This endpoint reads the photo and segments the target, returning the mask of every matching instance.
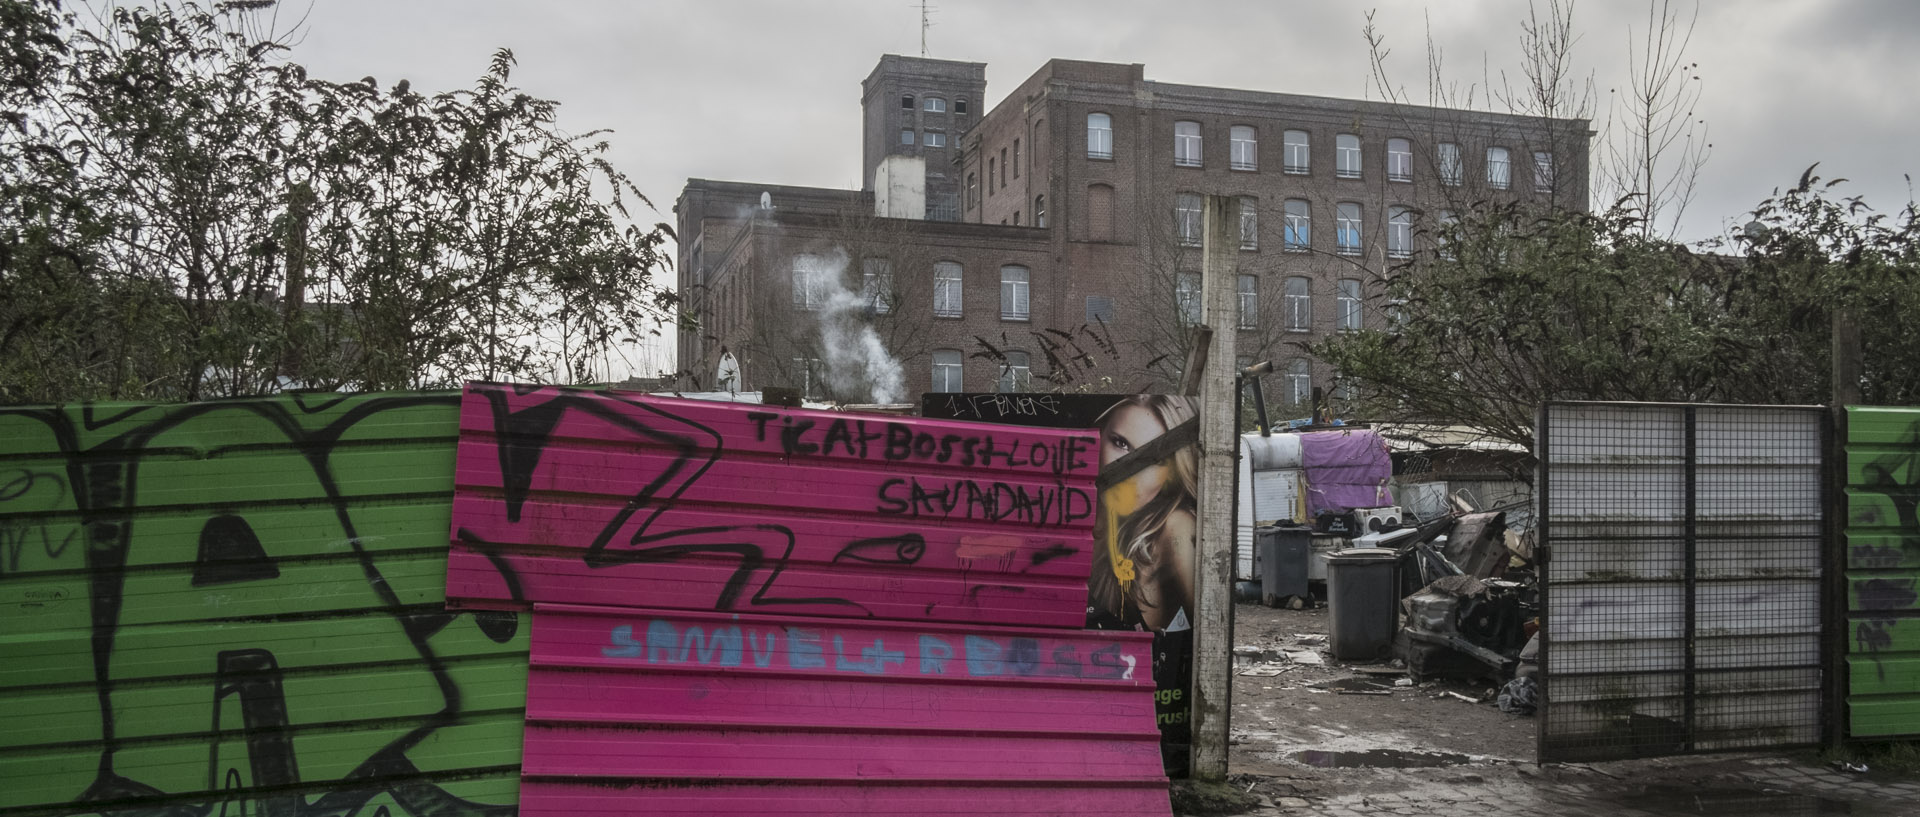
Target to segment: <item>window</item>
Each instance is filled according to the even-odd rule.
[[[963,315],[962,285],[963,281],[963,268],[959,263],[943,261],[934,264],[934,301],[933,308],[935,316],[957,318]]]
[[[1238,276],[1237,287],[1237,329],[1256,329],[1258,325],[1258,300],[1259,278],[1254,275],[1243,274]]]
[[[966,188],[967,207],[970,209],[978,207],[980,202],[978,179],[976,173],[967,173]]]
[[[1030,359],[1028,353],[1021,351],[1007,351],[1002,366],[1001,375],[995,390],[1003,393],[1012,392],[1023,392],[1031,389]]]
[[[1086,322],[1091,325],[1111,326],[1113,322],[1114,305],[1112,296],[1102,296],[1088,295],[1085,300],[1085,308]]]
[[[1021,211],[1017,210],[1013,212],[1012,219],[1012,224],[1018,227],[1021,223]]]
[[[1035,197],[1033,210],[1034,216],[1034,221],[1033,226],[1038,227],[1047,227],[1045,204],[1045,195],[1039,195]]]
[[[1310,366],[1306,360],[1296,359],[1290,366],[1286,374],[1287,388],[1287,401],[1290,406],[1306,407],[1311,405],[1312,397]]]
[[[996,159],[989,157],[986,178],[987,176],[987,192],[989,195],[993,194],[995,187],[996,168],[997,166]]]
[[[1344,403],[1351,403],[1357,397],[1357,386],[1356,379],[1343,375],[1336,370],[1333,375],[1334,384],[1332,397]]]
[[[1012,152],[1012,176],[1018,179],[1020,175],[1021,155],[1021,144],[1019,139],[1015,139],[1013,143]]]
[[[1091,159],[1109,160],[1113,158],[1113,138],[1110,115],[1103,113],[1090,113],[1087,118],[1087,156]]]
[[[1000,159],[999,182],[1000,186],[1005,187],[1007,184],[1007,148],[1003,147],[1000,150],[999,161]]]
[[[819,400],[825,398],[822,389],[824,385],[823,368],[818,358],[799,357],[790,359],[795,377],[799,380],[799,387],[804,399]]]
[[[1091,184],[1088,189],[1088,239],[1094,241],[1113,241],[1113,213],[1114,187],[1104,184]]]
[[[914,103],[914,97],[911,95],[903,95],[901,106],[903,110],[913,110],[915,106]]]
[[[1287,199],[1284,204],[1285,215],[1284,234],[1284,248],[1293,251],[1304,251],[1310,249],[1310,218],[1311,206],[1308,201],[1301,199]]]
[[[1185,167],[1202,167],[1202,148],[1200,123],[1192,121],[1175,121],[1174,126],[1174,165]]]
[[[1534,164],[1534,171],[1533,176],[1535,192],[1546,193],[1552,192],[1555,182],[1553,155],[1549,152],[1536,150],[1533,154]]]
[[[1387,177],[1390,182],[1411,182],[1413,178],[1411,145],[1408,139],[1394,138],[1387,141]]]
[[[964,98],[956,98],[954,105],[954,112],[959,115],[964,115],[968,113],[968,101]]]
[[[1490,147],[1487,151],[1487,184],[1494,189],[1504,190],[1510,188],[1510,168],[1509,153],[1507,149],[1502,147]]]
[[[1310,135],[1304,130],[1286,130],[1283,135],[1283,172],[1289,174],[1308,174],[1310,170]]]
[[[1201,242],[1202,216],[1202,197],[1196,193],[1181,193],[1176,196],[1174,212],[1174,226],[1176,238],[1181,245],[1198,246]]]
[[[1411,256],[1412,248],[1412,210],[1402,206],[1389,206],[1388,214],[1387,255],[1394,258],[1406,258]]]
[[[903,129],[900,133],[900,144],[905,145],[914,145],[916,141],[915,135],[915,131],[911,129]]]
[[[930,131],[924,134],[924,144],[928,147],[943,147],[947,144],[944,132]]]
[[[1341,330],[1351,331],[1361,329],[1361,282],[1357,279],[1340,279],[1337,283],[1336,316],[1336,327]]]
[[[1203,318],[1201,283],[1200,275],[1196,273],[1181,272],[1176,274],[1175,289],[1175,303],[1177,312],[1182,325],[1196,325],[1202,322]]]
[[[1360,204],[1351,202],[1345,202],[1337,204],[1336,217],[1336,251],[1343,255],[1358,255],[1362,252],[1361,235],[1362,220]]]
[[[1441,210],[1439,216],[1439,222],[1436,242],[1439,255],[1443,258],[1451,260],[1456,256],[1451,247],[1454,238],[1454,234],[1458,229],[1458,219],[1452,210]]]
[[[1001,268],[1001,319],[1007,320],[1025,321],[1029,319],[1030,310],[1029,295],[1030,278],[1028,269],[1017,265],[1008,265]]]
[[[948,349],[935,349],[932,354],[932,374],[930,392],[963,392],[963,357],[961,351]]]
[[[815,310],[824,306],[829,288],[834,283],[831,279],[833,271],[821,256],[809,254],[795,254],[791,263],[792,304],[796,309]]]
[[[1284,294],[1285,320],[1285,330],[1292,332],[1310,332],[1312,327],[1311,308],[1311,281],[1305,277],[1296,276],[1286,279]]]
[[[1238,198],[1240,217],[1240,248],[1244,250],[1258,250],[1258,199],[1250,196],[1243,196]]]
[[[1362,157],[1360,139],[1356,134],[1338,134],[1336,138],[1336,176],[1340,178],[1351,178],[1356,179],[1362,177],[1361,164]]]
[[[893,278],[889,262],[885,259],[870,258],[863,260],[861,302],[875,314],[887,314],[891,308],[893,285]]]
[[[947,109],[945,100],[937,97],[929,97],[924,99],[923,111],[937,113],[945,113]]]
[[[1237,125],[1230,128],[1230,168],[1234,170],[1254,171],[1258,169],[1258,157],[1256,131],[1253,126]]]
[[[1439,174],[1444,185],[1451,186],[1458,186],[1463,182],[1464,174],[1463,160],[1460,145],[1453,143],[1442,143],[1437,146],[1437,161]]]

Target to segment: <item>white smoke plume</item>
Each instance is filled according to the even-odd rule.
[[[816,305],[822,349],[825,381],[836,396],[850,402],[897,403],[905,399],[904,375],[900,364],[889,352],[870,324],[874,305],[873,296],[847,288],[843,282],[849,259],[845,252],[836,248],[829,254],[817,256],[818,262],[807,274],[810,302]]]

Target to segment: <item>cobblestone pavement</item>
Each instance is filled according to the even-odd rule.
[[[1920,782],[1833,771],[1806,758],[1772,755],[1694,756],[1694,757],[1573,765],[1488,761],[1429,768],[1371,769],[1294,769],[1279,765],[1233,776],[1238,785],[1262,796],[1262,805],[1250,815],[1325,815],[1329,817],[1375,817],[1379,815],[1420,815],[1424,817],[1487,817],[1491,815],[1539,815],[1555,817],[1674,817],[1678,815],[1737,815],[1747,817],[1818,815],[1859,815],[1869,817],[1920,815]]]

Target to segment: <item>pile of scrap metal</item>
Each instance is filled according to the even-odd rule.
[[[1429,677],[1490,680],[1501,685],[1514,676],[1523,661],[1522,654],[1536,630],[1539,604],[1526,537],[1508,534],[1504,512],[1454,514],[1414,528],[1403,529],[1389,546],[1398,549],[1402,622],[1394,644],[1395,653],[1416,681]]]

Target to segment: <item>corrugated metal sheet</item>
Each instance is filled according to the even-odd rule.
[[[141,808],[151,813],[501,815],[513,813],[517,797],[528,636],[523,616],[508,613],[450,614],[444,610],[444,576],[457,423],[455,394],[345,396],[319,395],[181,405],[116,404],[0,409],[0,669],[0,814],[53,814]]]
[[[946,624],[657,611],[540,605],[535,609],[522,810],[529,816],[587,814],[709,815],[730,813],[833,814],[1166,814],[1169,810],[1154,718],[1148,633],[971,627]]]
[[[1821,723],[1821,413],[1807,409],[1619,404],[1551,404],[1545,409],[1542,444],[1546,564],[1546,706],[1540,721],[1542,760],[1590,759],[1803,744],[1819,740]]]
[[[1848,407],[1846,557],[1848,597],[1848,734],[1857,737],[1920,736],[1920,565],[1920,520],[1915,517],[1920,503],[1920,408]]]
[[[826,412],[699,402],[623,394],[475,384],[464,395],[448,589],[450,599],[480,606],[551,602],[1078,628],[1085,616],[1098,455],[1093,433],[917,419],[881,419]]]

